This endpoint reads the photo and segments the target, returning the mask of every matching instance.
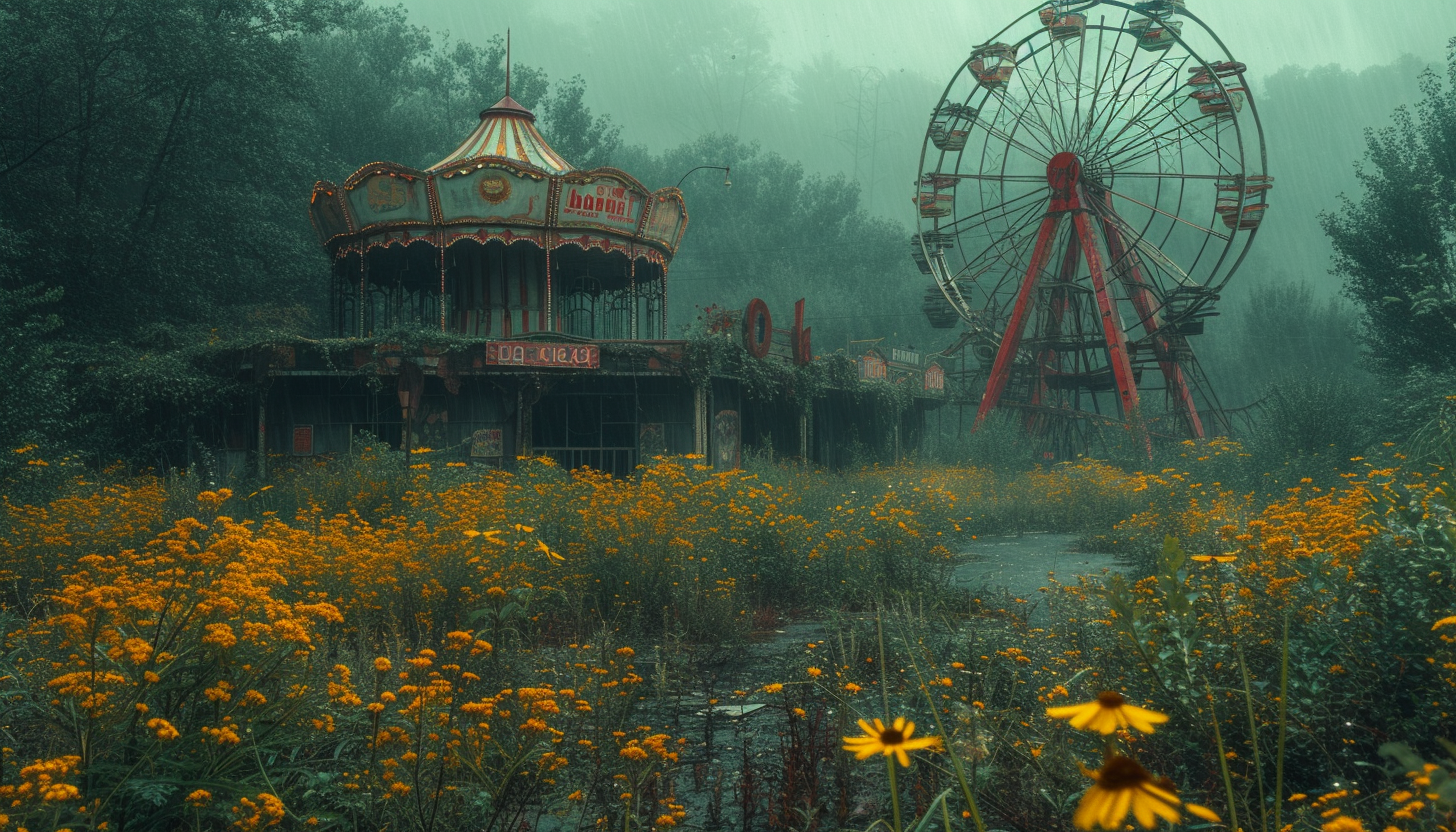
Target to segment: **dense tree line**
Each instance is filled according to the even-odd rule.
[[[1456,102],[1452,98],[1452,87],[1456,87],[1456,48],[1453,44],[1447,72],[1449,88],[1433,70],[1422,75],[1423,99],[1413,108],[1397,108],[1389,126],[1367,133],[1367,153],[1358,175],[1363,193],[1356,199],[1346,198],[1339,210],[1324,216],[1323,223],[1337,251],[1336,272],[1344,277],[1346,293],[1362,310],[1372,360],[1385,371],[1400,374],[1416,370],[1449,372],[1456,369]]]
[[[1305,195],[1289,199],[1303,219],[1317,217],[1335,252],[1332,275],[1341,281],[1344,298],[1321,299],[1308,280],[1257,268],[1240,275],[1239,297],[1210,329],[1209,371],[1235,404],[1260,402],[1258,426],[1246,438],[1273,457],[1319,457],[1338,466],[1376,442],[1432,433],[1443,397],[1456,392],[1456,204],[1456,106],[1450,95],[1456,84],[1456,47],[1454,43],[1444,75],[1404,59],[1395,68],[1419,75],[1420,98],[1412,104],[1397,106],[1383,127],[1366,131],[1364,157],[1356,165],[1356,189],[1342,196],[1334,209],[1318,214]],[[1331,153],[1311,153],[1297,169],[1296,182],[1308,180],[1331,162]],[[1305,239],[1292,224],[1265,244]],[[1443,421],[1435,432],[1445,436],[1451,429]],[[1303,82],[1292,75],[1281,83]]]
[[[13,0],[0,11],[0,225],[0,355],[10,376],[0,395],[0,433],[19,442],[50,440],[104,459],[124,454],[143,464],[171,464],[187,426],[226,395],[227,381],[198,356],[207,345],[241,344],[283,333],[319,334],[327,264],[304,213],[308,189],[317,178],[339,181],[361,165],[381,159],[428,167],[455,147],[504,88],[504,42],[458,43],[413,24],[403,8],[377,8],[356,0]],[[673,302],[676,323],[691,321],[695,305],[717,302],[735,306],[760,293],[776,304],[823,292],[840,315],[886,280],[904,291],[906,312],[915,312],[916,283],[905,278],[904,228],[867,217],[851,182],[807,175],[801,166],[731,136],[714,134],[661,154],[624,144],[614,120],[587,107],[588,78],[550,79],[543,70],[518,62],[512,68],[512,96],[537,112],[547,139],[577,167],[616,164],[656,189],[698,164],[732,164],[735,183],[731,190],[700,174],[686,182],[692,219]],[[912,321],[891,314],[877,323],[891,327]]]

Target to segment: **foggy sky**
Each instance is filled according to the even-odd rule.
[[[1456,35],[1456,3],[1451,0],[1404,0],[1395,4],[1349,0],[1189,0],[1188,9],[1210,25],[1257,77],[1291,64],[1310,67],[1336,63],[1357,71],[1409,53],[1428,62],[1442,59],[1448,38]],[[904,69],[943,79],[970,50],[1034,4],[1017,0],[751,0],[762,12],[772,31],[767,47],[775,60],[787,66],[799,65],[820,52],[831,52],[848,65],[871,64],[885,71]],[[696,32],[682,32],[680,42],[658,44],[662,54],[636,54],[635,44],[621,44],[618,49],[591,41],[590,24],[601,16],[614,16],[620,3],[584,0],[537,0],[529,5],[455,0],[405,0],[413,20],[438,32],[449,32],[459,39],[482,41],[512,26],[519,57],[556,75],[590,74],[593,62],[606,59],[651,63],[670,57],[674,50],[694,44]],[[649,29],[651,21],[631,21]]]
[[[704,3],[681,0],[537,0],[529,5],[473,0],[404,0],[411,22],[455,39],[481,44],[511,28],[515,61],[544,69],[554,81],[581,75],[587,83],[586,104],[621,127],[623,139],[657,153],[714,132],[741,136],[802,165],[809,172],[857,179],[867,209],[911,226],[916,223],[910,199],[929,112],[968,52],[1038,5],[1028,0],[713,0]],[[1406,0],[1395,4],[1356,0],[1188,0],[1188,9],[1217,33],[1234,57],[1245,63],[1268,137],[1270,171],[1277,179],[1273,213],[1250,262],[1250,270],[1310,282],[1331,293],[1339,287],[1329,270],[1332,251],[1318,223],[1319,212],[1338,209],[1340,195],[1358,191],[1354,170],[1364,151],[1364,130],[1388,125],[1393,108],[1419,101],[1418,74],[1424,65],[1444,66],[1448,39],[1456,35],[1456,0]],[[856,78],[875,70],[882,75],[876,107],[866,110],[856,100]],[[499,90],[481,90],[482,105],[493,102]],[[861,118],[867,112],[874,114],[871,130]]]
[[[873,211],[904,215],[903,199],[887,205],[880,194],[909,188],[928,113],[948,79],[973,48],[1037,5],[1027,0],[601,0],[536,0],[528,5],[476,0],[403,0],[412,22],[456,40],[482,43],[512,28],[515,61],[544,69],[555,80],[581,74],[588,86],[587,105],[614,118],[626,140],[656,152],[714,132],[736,134],[803,163],[811,173],[844,173],[860,180]],[[1448,39],[1456,36],[1456,0],[1409,0],[1391,4],[1352,0],[1189,0],[1187,8],[1219,34],[1233,56],[1247,64],[1256,99],[1260,82],[1286,68],[1338,66],[1352,72],[1393,64],[1406,54],[1425,64],[1443,64]],[[874,152],[889,161],[878,169],[884,181],[869,182],[852,172],[844,140],[853,91],[845,76],[872,68],[885,75]],[[1395,103],[1411,99],[1416,85],[1412,77],[1406,90],[1392,91]],[[704,75],[739,75],[710,89]],[[1334,117],[1347,108],[1335,99],[1327,106]],[[1358,136],[1368,124],[1342,124]],[[482,90],[483,105],[500,92]],[[1344,169],[1351,160],[1334,160]]]

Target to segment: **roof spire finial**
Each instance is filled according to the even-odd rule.
[[[510,97],[510,66],[511,62],[510,51],[510,30],[508,27],[507,34],[505,69],[505,96]]]

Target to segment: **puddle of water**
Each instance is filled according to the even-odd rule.
[[[803,682],[804,678],[785,676],[784,666],[800,667],[796,654],[813,656],[807,645],[820,643],[827,635],[824,620],[783,622],[776,629],[757,631],[748,643],[738,646],[697,671],[696,678],[677,692],[646,703],[638,718],[689,739],[682,761],[683,770],[693,772],[693,786],[679,794],[695,817],[707,821],[710,817],[711,793],[716,785],[724,802],[722,828],[738,827],[733,788],[744,776],[745,768],[768,770],[779,764],[779,738],[787,717],[782,697],[761,692],[766,682]],[[1055,572],[1061,581],[1074,582],[1078,574],[1100,574],[1103,569],[1117,569],[1113,555],[1075,552],[1076,535],[1039,533],[1012,537],[984,537],[962,546],[966,560],[955,567],[951,584],[975,591],[1002,588],[1033,603],[1032,620],[1047,616],[1036,589],[1045,585],[1048,571]],[[641,670],[651,683],[658,669],[657,660],[645,655]],[[735,696],[734,690],[748,691],[747,696]]]
[[[970,556],[968,560],[954,568],[952,584],[974,590],[982,588],[1004,588],[1019,597],[1028,598],[1046,583],[1047,573],[1052,571],[1062,582],[1073,582],[1078,575],[1099,575],[1104,570],[1119,571],[1115,555],[1074,551],[1078,536],[1069,534],[1034,533],[1011,537],[983,537],[964,547],[963,554]]]

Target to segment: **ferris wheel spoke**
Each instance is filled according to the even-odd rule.
[[[1164,211],[1154,206],[1105,187],[1101,189],[1111,195],[1140,206],[1168,218],[1203,232],[1211,236],[1227,241],[1232,238],[1213,229],[1202,226],[1185,219],[1175,214]]]
[[[1135,46],[1129,49],[1122,71],[1122,76],[1111,93],[1111,100],[1106,109],[1095,119],[1089,122],[1088,136],[1092,135],[1090,130],[1100,124],[1101,128],[1097,138],[1087,143],[1088,148],[1100,142],[1115,121],[1114,116],[1124,108],[1130,96],[1122,91],[1127,88],[1137,61],[1138,51]],[[1139,72],[1146,73],[1156,70],[1155,66],[1145,68]],[[1120,55],[1118,51],[1114,50],[1114,56]]]
[[[1161,102],[1163,106],[1162,115],[1155,121],[1147,123],[1141,121],[1129,122],[1128,127],[1135,125],[1140,127],[1146,138],[1159,138],[1167,133],[1156,134],[1171,117],[1180,127],[1176,129],[1193,125],[1209,117],[1201,114],[1195,119],[1183,119],[1179,114],[1179,107],[1182,102],[1174,102],[1171,96]],[[1104,147],[1112,147],[1120,136],[1115,136],[1106,142]]]
[[[1124,87],[1136,62],[1137,48],[1131,46],[1125,54],[1120,48],[1121,36],[1125,28],[1130,12],[1125,12],[1122,24],[1111,30],[1119,35],[1113,41],[1109,60],[1104,63],[1098,81],[1098,92],[1099,96],[1105,83],[1121,72],[1123,77],[1116,83],[1117,88]],[[1104,26],[1099,28],[1099,40],[1110,30]],[[1089,121],[1094,114],[1089,112]]]
[[[1092,200],[1092,210],[1115,227],[1123,238],[1128,252],[1136,251],[1149,262],[1156,264],[1165,273],[1173,276],[1176,281],[1188,285],[1194,284],[1191,277],[1160,249],[1147,241],[1144,234],[1138,232],[1115,211]]]
[[[1046,175],[1027,175],[977,174],[949,173],[934,175],[961,180],[998,181],[1012,183],[1046,183]]]
[[[1067,109],[1065,96],[1067,85],[1062,79],[1062,66],[1066,51],[1065,47],[1061,48],[1059,53],[1056,42],[1052,41],[1048,47],[1048,61],[1051,65],[1053,76],[1052,80],[1056,98],[1055,116],[1061,128],[1058,147],[1066,147],[1070,139],[1072,130],[1066,121]]]
[[[1221,181],[1228,178],[1225,176],[1214,174],[1195,174],[1168,172],[1124,172],[1120,171],[1115,174],[1115,179],[1169,179]]]
[[[1183,61],[1162,80],[1156,92],[1152,94],[1148,102],[1138,110],[1136,114],[1127,119],[1119,131],[1106,141],[1106,145],[1114,145],[1129,130],[1136,126],[1140,126],[1142,117],[1154,107],[1165,102],[1164,92],[1167,88],[1169,81],[1175,81],[1180,78],[1184,67],[1193,57],[1189,55],[1184,57]],[[1135,89],[1128,97],[1129,102],[1133,99],[1137,90],[1143,87],[1145,83],[1151,83],[1152,77],[1151,72],[1149,77]],[[1169,94],[1168,98],[1177,95],[1178,88],[1174,85],[1173,92]]]
[[[1046,151],[1048,158],[1056,153],[1053,149],[1057,141],[1054,128],[1037,107],[1037,91],[1042,92],[1042,99],[1049,109],[1054,109],[1050,96],[1044,88],[1047,79],[1044,73],[1039,75],[1039,80],[1035,87],[1027,85],[1027,100],[1024,104],[1011,98],[1008,90],[1002,89],[992,94],[1000,101],[1002,106],[997,113],[998,118],[1004,111],[1031,116],[1029,123],[1033,123],[1042,130],[1046,141],[1037,141]],[[1035,59],[1036,55],[1033,51],[1031,56]],[[1036,135],[1033,131],[1030,135]]]
[[[1017,111],[1030,114],[1031,118],[1025,121],[1026,125],[1040,128],[1040,133],[1028,129],[1027,135],[1032,136],[1049,157],[1055,154],[1056,132],[1052,124],[1044,118],[1033,90],[1029,90],[1027,102],[1023,105],[1004,92],[1000,95],[1004,107],[998,114],[1002,112],[1013,113],[1013,104]],[[1048,109],[1052,106],[1049,95],[1043,90],[1042,99],[1047,102]]]
[[[1066,53],[1064,48],[1058,54],[1056,42],[1050,40],[1045,47],[1031,50],[1030,54],[1035,62],[1039,80],[1036,89],[1040,91],[1042,99],[1051,113],[1051,117],[1043,120],[1040,113],[1036,113],[1037,118],[1045,125],[1055,149],[1052,153],[1065,149],[1070,140],[1072,129],[1066,121],[1066,107],[1063,95],[1066,84],[1061,80],[1060,63],[1064,62]],[[1042,68],[1042,52],[1050,66],[1050,73]],[[1059,129],[1053,129],[1052,122],[1056,123]]]
[[[1030,205],[1017,212],[1008,212],[1007,228],[989,241],[978,255],[967,261],[962,271],[979,265],[982,260],[993,261],[1004,257],[1003,246],[1025,232],[1037,218],[1043,214],[1038,205]]]
[[[1188,131],[1191,137],[1195,132],[1204,135],[1209,127],[1217,128],[1218,120],[1204,114],[1192,119],[1184,119],[1179,112],[1177,103],[1170,106],[1165,101],[1165,109],[1162,116],[1153,122],[1140,125],[1146,135],[1116,149],[1112,155],[1123,153],[1128,150],[1152,143],[1156,144],[1162,139],[1182,131]],[[1162,133],[1157,132],[1171,117],[1176,127]],[[1115,139],[1104,145],[1104,153],[1111,149]],[[1198,126],[1196,131],[1189,129]]]
[[[1027,55],[1034,61],[1038,81],[1034,87],[1028,85],[1028,105],[1025,111],[1033,113],[1046,131],[1051,147],[1059,145],[1061,138],[1053,122],[1061,119],[1060,109],[1054,100],[1051,89],[1055,87],[1055,77],[1043,67],[1040,48],[1032,47]],[[1044,119],[1041,113],[1035,110],[1031,105],[1035,104],[1038,91],[1050,116]],[[1024,60],[1020,65],[1025,67]]]
[[[1092,90],[1092,98],[1088,105],[1088,110],[1086,126],[1078,125],[1078,150],[1081,150],[1085,140],[1090,134],[1093,126],[1096,122],[1096,115],[1101,98],[1104,83],[1115,72],[1119,62],[1115,59],[1121,55],[1117,47],[1117,39],[1112,46],[1112,57],[1104,63],[1101,57],[1107,32],[1106,19],[1104,15],[1099,21],[1098,32],[1098,50],[1097,65],[1100,69],[1096,83]],[[1125,11],[1123,23],[1119,28],[1119,33],[1126,24],[1130,11]],[[1129,62],[1133,59],[1129,55]]]
[[[961,279],[965,273],[979,268],[985,263],[989,269],[989,264],[999,261],[1014,268],[1017,261],[1014,258],[1018,245],[1030,236],[1029,232],[1040,220],[1044,214],[1034,206],[1022,211],[1009,224],[1009,228],[994,239],[976,257],[969,259],[952,279]]]
[[[1220,155],[1208,149],[1202,139],[1207,137],[1208,127],[1217,127],[1217,122],[1208,122],[1198,129],[1186,131],[1182,128],[1194,126],[1196,122],[1180,122],[1180,127],[1121,148],[1113,154],[1103,157],[1109,163],[1124,166],[1130,166],[1159,153],[1172,144],[1181,145],[1181,143],[1163,143],[1160,139],[1181,134],[1185,135],[1196,145],[1227,175],[1234,175]],[[1147,148],[1132,156],[1124,156],[1129,150]]]
[[[1208,136],[1209,128],[1217,130],[1220,121],[1205,114],[1193,119],[1183,119],[1176,107],[1169,107],[1161,118],[1144,128],[1147,135],[1115,149],[1105,144],[1101,150],[1104,158],[1110,161],[1122,158],[1124,163],[1145,158],[1168,144],[1162,140],[1182,134],[1199,143],[1223,170],[1227,169],[1217,153],[1208,150],[1202,139],[1212,138],[1217,146],[1217,136]],[[1153,132],[1167,122],[1171,118],[1176,126],[1162,132]],[[1151,147],[1151,152],[1141,153],[1132,157],[1125,157],[1128,152]]]
[[[1078,129],[1080,125],[1084,66],[1086,50],[1086,34],[1084,21],[1083,35],[1077,39],[1079,44],[1078,49],[1077,68],[1075,77],[1076,83],[1076,89],[1071,133],[1068,140],[1075,144]],[[1100,33],[1099,35],[1099,50],[1100,48]]]
[[[1161,60],[1141,70],[1132,88],[1121,97],[1116,108],[1108,114],[1103,131],[1098,138],[1098,146],[1114,143],[1125,132],[1140,123],[1141,114],[1165,99],[1163,95],[1169,82],[1177,80],[1179,72],[1189,58],[1185,58],[1183,63],[1175,67],[1169,62]],[[1121,120],[1121,125],[1111,139],[1107,139],[1107,131]],[[1137,113],[1130,117],[1124,117],[1129,106],[1138,107]],[[1148,96],[1145,104],[1137,105],[1140,94]],[[1156,84],[1156,91],[1148,93]]]
[[[992,129],[988,126],[988,133],[1014,146],[1018,149],[1036,158],[1049,160],[1056,153],[1053,149],[1054,145],[1033,130],[1021,130],[1028,124],[1025,120],[1017,122],[1010,132],[1003,128]],[[1038,147],[1034,147],[1015,138],[1018,132],[1030,139]]]
[[[999,204],[941,226],[936,227],[939,232],[952,231],[957,234],[964,230],[968,230],[982,224],[978,222],[960,229],[956,228],[966,221],[981,219],[983,223],[988,217],[1003,216],[1011,211],[1010,206],[1028,198],[1040,196],[1045,198],[1049,192],[1049,187],[1044,186],[1036,191],[1032,191]]]
[[[1050,163],[1050,152],[1039,152],[1018,141],[1010,134],[988,125],[984,128],[988,134],[1000,139],[1009,146],[1014,147],[1033,158],[1045,163]]]
[[[1063,100],[1063,113],[1068,115],[1064,149],[1075,150],[1082,116],[1084,91],[1090,92],[1092,86],[1084,77],[1086,70],[1085,63],[1087,39],[1085,35],[1076,39],[1078,46],[1074,57],[1069,46],[1063,48],[1062,57],[1071,76],[1071,82],[1067,85],[1070,89],[1067,94],[1071,102]]]

